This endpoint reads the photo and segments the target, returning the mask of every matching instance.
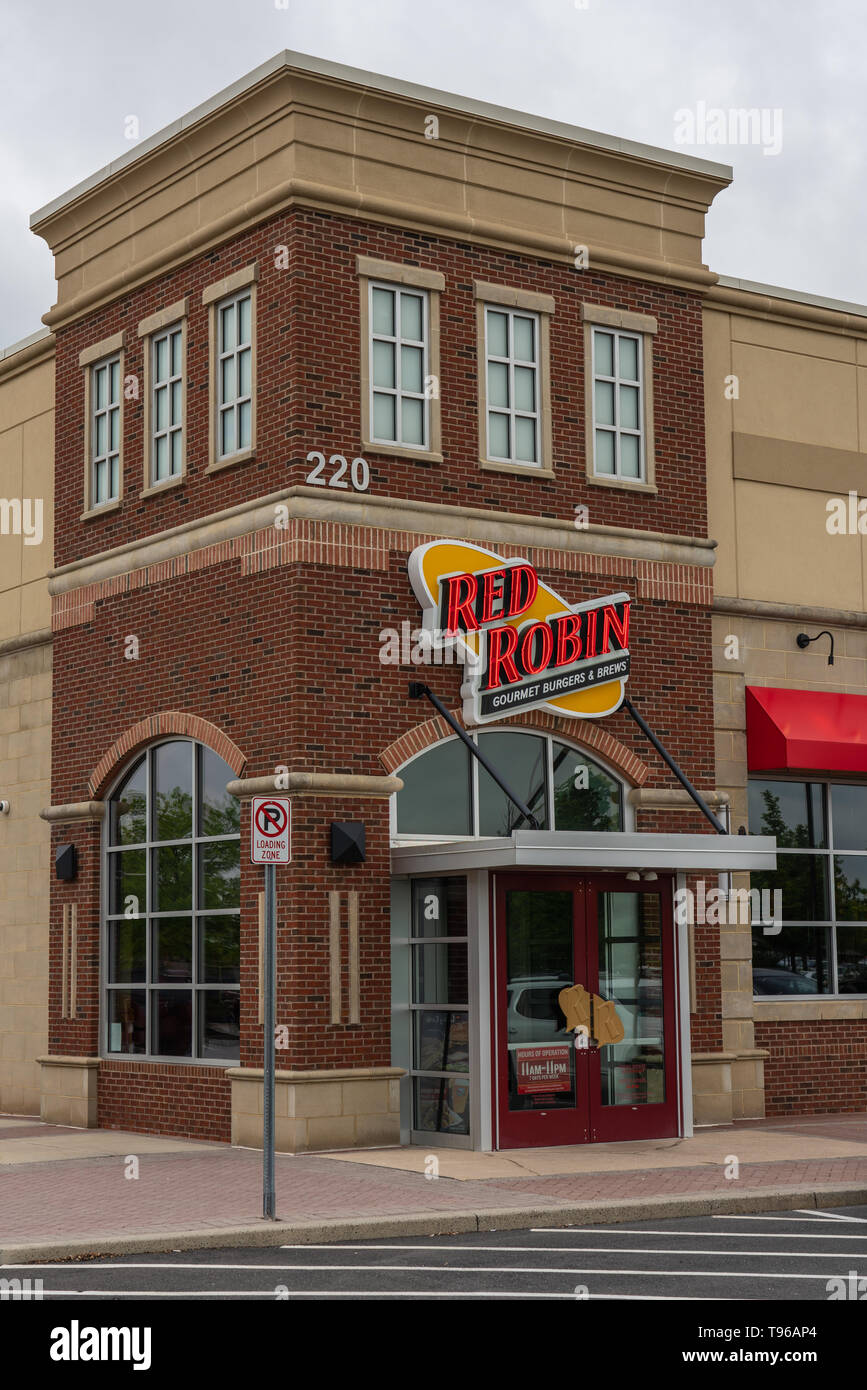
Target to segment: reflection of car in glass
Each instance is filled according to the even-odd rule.
[[[565,1017],[558,1003],[559,993],[573,982],[566,975],[550,977],[525,977],[512,980],[507,990],[508,1038],[510,1045],[537,1043],[542,1043],[550,1039],[564,1040]]]
[[[793,971],[783,969],[759,967],[753,970],[753,985],[755,995],[794,995],[799,994],[814,995],[820,992],[815,980]]]

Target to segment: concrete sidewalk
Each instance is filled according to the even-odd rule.
[[[0,1262],[5,1264],[108,1254],[239,1245],[293,1244],[368,1237],[629,1221],[697,1214],[867,1203],[867,1114],[754,1122],[702,1130],[690,1139],[476,1153],[452,1149],[385,1149],[324,1155],[276,1156],[277,1223],[261,1220],[261,1153],[222,1145],[103,1130],[77,1130],[41,1124],[36,1118],[0,1116]]]

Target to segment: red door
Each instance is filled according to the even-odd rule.
[[[677,1135],[677,1062],[671,879],[635,882],[614,875],[526,874],[494,877],[494,1145],[501,1149]]]

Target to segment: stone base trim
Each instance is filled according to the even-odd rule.
[[[387,798],[403,788],[403,782],[399,777],[361,774],[341,774],[310,772],[295,772],[248,779],[230,781],[227,785],[227,792],[240,799],[247,799],[258,795],[333,796]]]
[[[40,811],[40,818],[51,824],[69,824],[81,822],[99,822],[104,818],[106,807],[104,802],[98,801],[87,801],[47,807]]]
[[[737,1051],[692,1054],[693,1102],[694,1122],[699,1125],[726,1124],[735,1120],[765,1118],[764,1061],[771,1055],[766,1049],[751,1048]]]
[[[41,1083],[40,1117],[46,1123],[82,1128],[98,1128],[97,1107],[99,1058],[58,1056],[45,1055],[36,1059],[40,1067]]]
[[[312,1071],[277,1071],[275,1089],[275,1146],[278,1152],[299,1153],[336,1149],[395,1146],[400,1144],[400,1115],[399,1082],[404,1073],[403,1068],[377,1067]],[[262,1068],[227,1068],[231,1086],[231,1143],[244,1147],[261,1148],[263,1141],[263,1072]]]

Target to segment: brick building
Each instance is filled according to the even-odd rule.
[[[773,837],[726,834],[729,792],[716,790],[712,562],[705,456],[704,304],[717,279],[700,261],[705,213],[731,175],[727,168],[285,53],[33,216],[56,258],[59,302],[45,317],[55,339],[55,565],[53,573],[52,879],[47,1052],[41,1059],[43,1115],[53,1120],[261,1143],[262,871],[249,862],[250,798],[271,792],[292,802],[293,860],[278,871],[277,1144],[286,1151],[406,1141],[500,1147],[684,1134],[697,1122],[763,1114],[762,1041],[726,1005],[731,959],[718,926],[675,921],[674,890],[775,865]],[[713,827],[633,717],[627,699],[723,824]],[[453,726],[464,729],[508,791],[473,757]],[[429,687],[447,714],[409,692],[411,680]]]

